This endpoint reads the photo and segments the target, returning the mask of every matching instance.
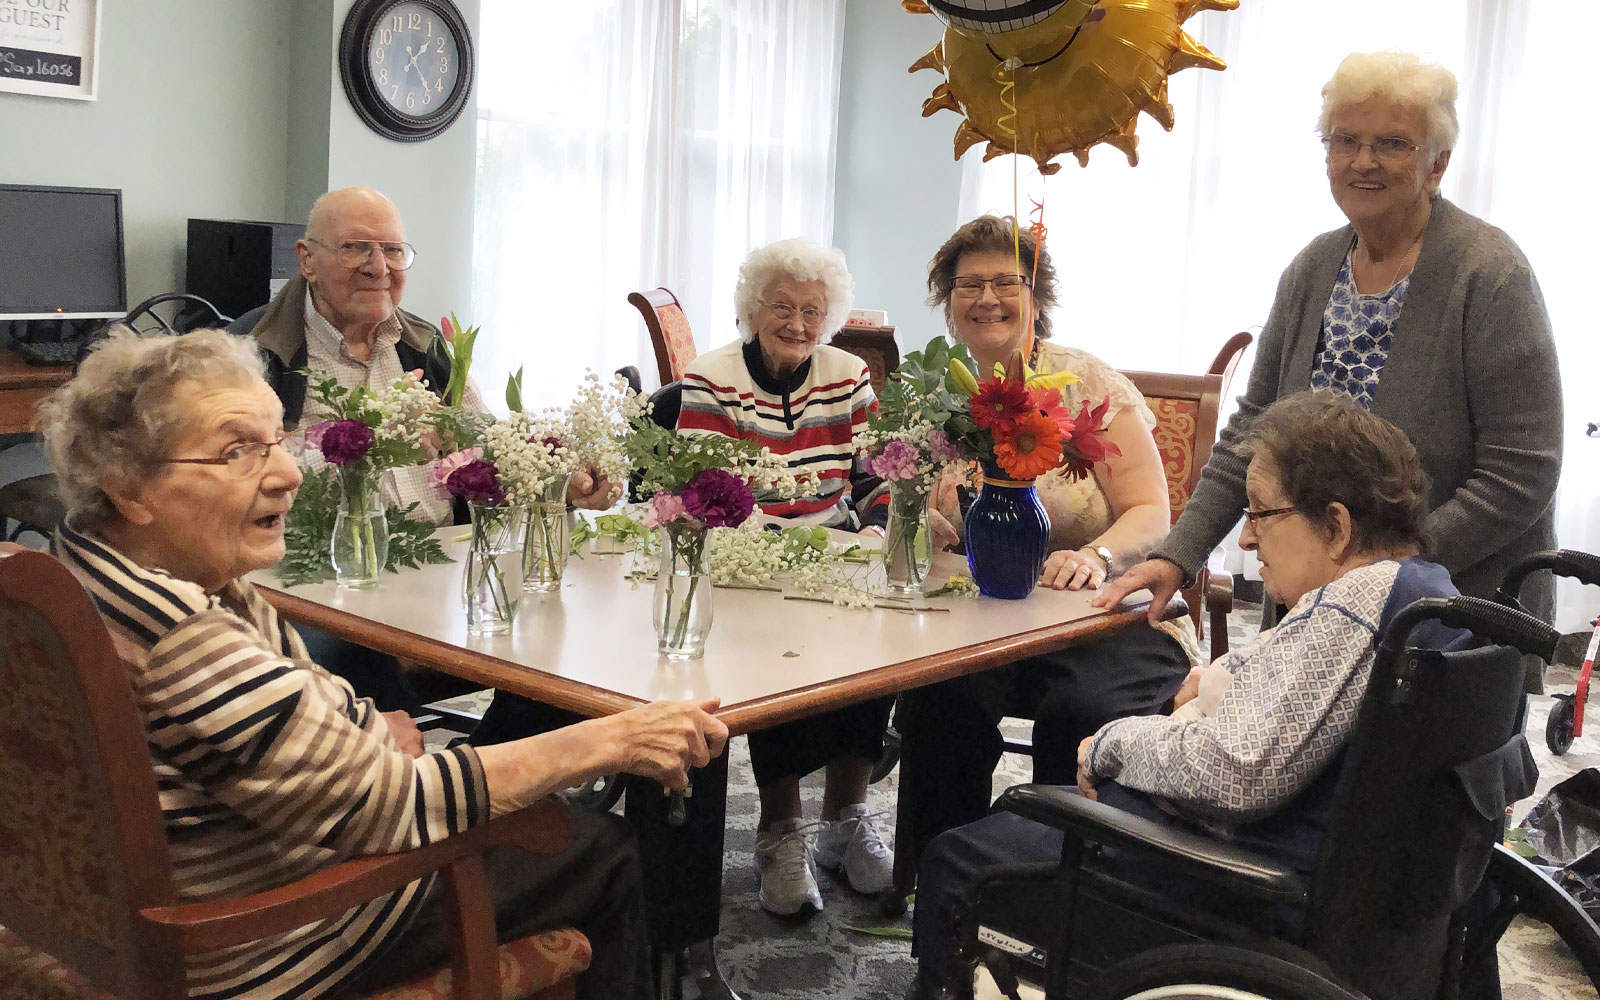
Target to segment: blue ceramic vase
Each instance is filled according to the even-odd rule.
[[[984,596],[1014,600],[1027,598],[1038,582],[1048,551],[1050,520],[1037,496],[1032,480],[1022,484],[1011,480],[1000,467],[984,463],[983,468],[984,482],[980,493],[967,512],[965,522],[965,540],[968,562],[975,583]]]

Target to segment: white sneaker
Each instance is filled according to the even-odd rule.
[[[843,807],[839,820],[830,824],[819,834],[816,852],[818,865],[833,871],[842,870],[852,888],[863,894],[878,894],[889,888],[893,880],[893,852],[878,821],[882,814],[868,814],[865,803]]]
[[[824,908],[814,869],[811,850],[805,836],[812,825],[793,819],[776,822],[766,831],[757,833],[755,852],[760,876],[759,900],[762,907],[770,913],[781,916],[794,916],[808,905],[816,912]]]

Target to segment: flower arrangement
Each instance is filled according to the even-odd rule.
[[[286,556],[279,569],[280,577],[292,585],[337,576],[342,586],[372,586],[381,570],[449,560],[421,523],[411,518],[415,504],[393,517],[386,515],[378,483],[387,469],[423,463],[437,455],[439,400],[413,373],[376,392],[363,387],[348,388],[324,373],[308,370],[308,394],[331,418],[305,428],[303,457],[319,458],[304,470],[307,479],[286,524]]]

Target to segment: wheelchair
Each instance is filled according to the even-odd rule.
[[[1053,786],[1021,785],[1004,792],[995,807],[1063,832],[1060,861],[991,866],[975,875],[957,912],[958,953],[944,997],[963,997],[976,967],[985,966],[1004,994],[1016,997],[1018,976],[1041,986],[1050,1000],[1172,1000],[1207,997],[1235,1000],[1451,1000],[1499,996],[1497,944],[1519,914],[1546,924],[1561,938],[1600,989],[1600,930],[1579,905],[1534,867],[1502,846],[1507,804],[1531,793],[1537,774],[1524,735],[1524,654],[1551,661],[1559,635],[1512,604],[1526,574],[1542,568],[1588,580],[1600,561],[1583,553],[1559,552],[1530,557],[1511,568],[1498,602],[1466,597],[1419,600],[1398,613],[1381,639],[1367,694],[1348,746],[1312,787],[1331,803],[1314,866],[1309,873],[1197,830],[1153,821]],[[1475,648],[1427,649],[1426,633],[1440,628],[1468,630],[1484,642]]]

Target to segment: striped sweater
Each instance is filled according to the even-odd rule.
[[[56,553],[83,583],[109,627],[145,725],[179,900],[200,901],[271,889],[356,856],[403,851],[461,831],[488,818],[488,790],[475,750],[462,748],[414,759],[398,749],[381,714],[344,682],[308,661],[302,640],[248,583],[238,579],[213,596],[195,584],[137,565],[104,542],[64,526],[57,536]],[[246,945],[193,956],[187,967],[189,995],[196,998],[323,998],[336,994],[362,960],[409,924],[430,886],[426,880],[337,916]]]
[[[757,442],[783,458],[796,473],[812,472],[819,482],[815,492],[761,505],[765,514],[804,523],[856,530],[861,526],[852,502],[852,486],[865,493],[875,483],[856,463],[853,435],[866,427],[868,413],[877,406],[864,361],[848,352],[822,344],[816,347],[811,357],[786,378],[774,378],[765,369],[757,340],[728,344],[697,358],[683,375],[678,430],[688,433],[712,433]],[[864,518],[870,523],[883,521],[888,495],[880,489],[868,504],[878,516]]]

